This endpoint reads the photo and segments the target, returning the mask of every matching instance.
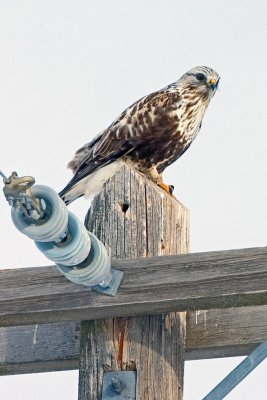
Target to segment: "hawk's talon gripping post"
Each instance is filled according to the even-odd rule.
[[[158,181],[157,184],[158,186],[171,195],[172,195],[172,194],[174,190],[174,186],[172,185],[167,185],[162,182],[164,181]]]

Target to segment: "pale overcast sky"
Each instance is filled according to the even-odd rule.
[[[244,1],[201,0],[197,1],[165,0],[97,0],[52,0],[0,0],[0,129],[1,133],[0,156],[0,168],[8,175],[15,169],[20,175],[33,175],[39,184],[47,184],[59,191],[67,182],[71,174],[65,167],[76,149],[106,127],[133,101],[176,80],[189,69],[197,65],[207,65],[214,68],[221,76],[220,89],[213,100],[204,119],[201,132],[188,152],[165,172],[165,181],[175,185],[175,195],[189,208],[191,216],[191,252],[260,246],[266,246],[267,194],[266,186],[267,154],[266,72],[267,68],[267,4],[264,0]],[[77,399],[78,372],[72,372],[5,377],[0,378],[0,400],[72,400]],[[12,225],[9,207],[0,195],[1,268],[27,266],[50,265],[29,240],[18,233]],[[186,363],[185,386],[185,400],[199,400],[241,360],[236,358]],[[226,398],[232,400],[259,399],[265,397],[266,361]],[[88,206],[85,201],[80,200],[70,208],[83,219]]]

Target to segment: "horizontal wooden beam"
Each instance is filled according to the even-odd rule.
[[[69,320],[76,321],[151,314],[173,311],[205,310],[215,308],[224,308],[253,305],[262,305],[267,304],[267,250],[266,247],[181,255],[119,260],[112,260],[113,267],[125,271],[125,277],[116,297],[112,298],[99,293],[92,292],[88,287],[71,283],[57,271],[56,267],[41,267],[5,270],[0,270],[0,326],[9,326],[40,323],[59,322]]]
[[[29,373],[58,371],[78,369],[79,363],[80,322],[61,322],[59,323],[0,328],[0,375],[7,375]],[[194,311],[187,313],[186,360],[192,360],[208,358],[246,355],[267,337],[267,306],[257,306],[253,307],[244,307],[225,309]]]
[[[187,313],[187,320],[186,355],[187,360],[228,357],[241,356],[249,354],[256,346],[267,338],[267,306],[244,307],[224,309],[204,310]]]
[[[0,375],[7,375],[42,372],[61,371],[65,370],[78,369],[79,365],[80,324],[76,322],[63,322],[59,323],[6,327],[0,328]]]

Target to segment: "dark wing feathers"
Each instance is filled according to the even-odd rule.
[[[72,161],[67,165],[74,171],[74,176],[68,184],[60,193],[61,197],[72,187],[82,179],[104,166],[129,153],[135,149],[159,138],[167,121],[169,113],[175,110],[180,99],[178,92],[167,91],[163,90],[156,92],[144,97],[136,102],[126,110],[105,130],[90,142],[79,149],[76,153]]]

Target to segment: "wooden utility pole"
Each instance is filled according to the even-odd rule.
[[[246,355],[253,349],[252,354],[224,379],[206,398],[212,396],[219,391],[227,392],[259,363],[267,354],[266,334],[267,330],[267,247],[216,251],[212,252],[184,254],[188,251],[188,212],[182,205],[134,171],[124,167],[104,188],[94,201],[85,223],[105,244],[112,257],[112,267],[124,272],[124,279],[115,298],[96,292],[85,286],[72,283],[53,266],[6,270],[0,270],[0,375],[76,369],[80,358],[80,379],[79,398],[91,400],[170,400],[182,398],[184,357],[188,360],[218,357]],[[187,312],[186,339],[185,343],[185,311]],[[264,345],[254,348],[264,340]]]
[[[103,376],[104,372],[135,370],[137,375],[136,400],[181,400],[183,395],[184,354],[185,346],[186,316],[184,312],[180,313],[173,312],[166,314],[88,321],[82,323],[80,354],[79,400],[101,400]],[[86,226],[91,231],[103,242],[112,258],[130,258],[179,254],[189,252],[189,220],[188,211],[183,205],[135,171],[124,166],[112,179],[108,181],[101,192],[94,200],[86,218]],[[144,267],[144,277],[147,272]]]

